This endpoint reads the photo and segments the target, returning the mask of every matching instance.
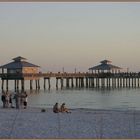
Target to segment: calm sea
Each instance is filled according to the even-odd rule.
[[[62,91],[60,88],[57,90],[56,91],[55,84],[55,80],[51,78],[51,82],[52,86],[50,90],[46,89],[45,91],[43,88],[43,79],[41,82],[41,89],[38,91],[35,90],[31,91],[29,89],[29,82],[25,82],[26,86],[25,86],[27,90],[26,90],[29,96],[28,101],[28,106],[35,107],[52,107],[57,101],[60,105],[61,104],[64,102],[66,103],[66,106],[73,109],[78,108],[100,109],[133,109],[140,110],[140,88],[120,88],[108,89],[84,88],[79,89],[79,88],[73,88],[68,89],[64,88]],[[13,92],[14,86],[14,82],[10,82],[10,84],[9,88],[10,92]],[[1,101],[0,104],[2,105]]]

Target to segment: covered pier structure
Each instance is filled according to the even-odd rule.
[[[10,80],[14,80],[15,82],[15,91],[19,90],[19,81],[21,81],[21,90],[25,91],[24,90],[25,85],[24,87],[25,80],[30,80],[30,89],[32,89],[32,84],[34,79],[36,83],[36,87],[37,89],[40,88],[39,82],[40,76],[38,75],[34,75],[39,73],[39,66],[33,64],[25,61],[27,59],[20,56],[17,57],[12,59],[14,61],[7,64],[0,66],[1,72],[0,76],[2,80],[1,89],[4,90],[4,88],[5,87],[6,87],[6,89],[5,90],[8,90],[8,81]],[[5,85],[4,84],[6,80],[6,86],[3,86]],[[30,75],[30,74],[35,74],[31,76]]]
[[[99,63],[102,63],[98,65],[93,67],[89,68],[90,73],[99,75],[103,75],[102,76],[92,77],[94,76],[89,77],[89,81],[90,81],[89,83],[90,87],[94,87],[96,84],[96,87],[99,87],[101,84],[101,87],[107,86],[105,87],[111,87],[109,86],[115,87],[117,83],[119,86],[119,81],[121,84],[120,86],[122,86],[122,83],[123,83],[124,86],[124,81],[122,82],[123,78],[124,77],[120,77],[119,75],[122,71],[122,68],[118,66],[112,65],[111,63],[113,62],[109,60],[104,60]],[[120,79],[116,78],[119,76]],[[115,76],[110,76],[113,75]]]

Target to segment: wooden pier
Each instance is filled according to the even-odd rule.
[[[89,72],[83,73],[78,72],[78,74],[75,70],[75,73],[65,73],[67,72],[59,73],[61,72],[55,73],[51,73],[53,72],[47,73],[43,73],[39,71],[40,66],[28,62],[27,63],[26,58],[19,56],[18,57],[11,59],[14,61],[7,64],[0,66],[1,71],[0,75],[1,81],[2,79],[1,86],[2,91],[5,90],[9,90],[9,80],[14,80],[15,86],[15,91],[20,90],[25,90],[25,82],[26,80],[30,80],[30,88],[32,91],[33,87],[33,81],[35,81],[35,88],[39,90],[42,86],[45,90],[46,88],[50,89],[52,85],[51,80],[52,77],[56,79],[56,89],[60,88],[63,89],[64,87],[69,88],[117,88],[121,88],[125,87],[129,88],[140,87],[140,83],[139,81],[140,77],[140,73],[125,72],[121,72],[122,68],[111,64],[111,61],[107,60],[104,60],[100,62],[102,64],[89,68]],[[43,78],[44,82],[43,86],[40,85],[40,79]],[[19,84],[20,82],[21,87],[20,89]],[[3,85],[6,83],[6,86]]]
[[[48,88],[49,90],[51,86],[50,81],[51,77],[55,77],[56,79],[56,87],[58,90],[58,86],[62,89],[63,87],[70,88],[106,88],[133,88],[140,87],[140,73],[49,73],[47,74],[42,74],[42,76],[44,79],[44,88],[46,88],[46,80],[48,80]],[[65,82],[65,86],[64,84]]]
[[[87,73],[82,73],[78,72],[80,73],[39,73],[21,74],[0,74],[0,76],[2,80],[1,85],[1,89],[4,90],[4,83],[6,82],[6,90],[10,89],[8,87],[9,80],[14,80],[15,82],[15,91],[18,90],[19,90],[19,82],[21,82],[21,90],[24,90],[25,88],[25,80],[30,80],[30,88],[32,91],[33,87],[33,80],[35,81],[35,85],[36,89],[40,89],[41,87],[45,89],[50,89],[52,85],[51,80],[51,78],[55,78],[56,80],[55,85],[56,83],[56,89],[61,88],[59,89],[68,88],[133,88],[140,87],[140,73]],[[40,85],[40,80],[42,77],[44,81],[43,85]]]

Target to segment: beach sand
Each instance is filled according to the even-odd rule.
[[[73,113],[60,113],[56,114],[52,112],[52,109],[48,108],[45,112],[41,112],[41,108],[33,108],[21,109],[9,108],[3,109],[1,106],[0,111],[0,138],[56,138],[101,138],[132,138],[140,138],[140,111],[132,110],[103,110],[81,109],[74,109],[70,111]]]

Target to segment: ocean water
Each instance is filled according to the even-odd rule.
[[[65,102],[67,107],[73,109],[80,108],[99,109],[133,109],[140,110],[140,88],[113,88],[115,89],[109,88],[111,89],[103,88],[68,88],[70,89],[64,88],[65,89],[58,88],[58,91],[55,87],[55,79],[51,79],[51,84],[52,86],[50,90],[46,89],[45,91],[43,88],[43,79],[41,82],[41,89],[39,90],[34,90],[30,91],[29,88],[29,82],[25,82],[26,86],[25,87],[28,94],[28,106],[35,107],[50,108],[57,102],[58,102],[60,106],[63,102]],[[10,82],[9,88],[9,92],[13,93],[14,91],[14,82]],[[3,102],[0,102],[1,106]]]

